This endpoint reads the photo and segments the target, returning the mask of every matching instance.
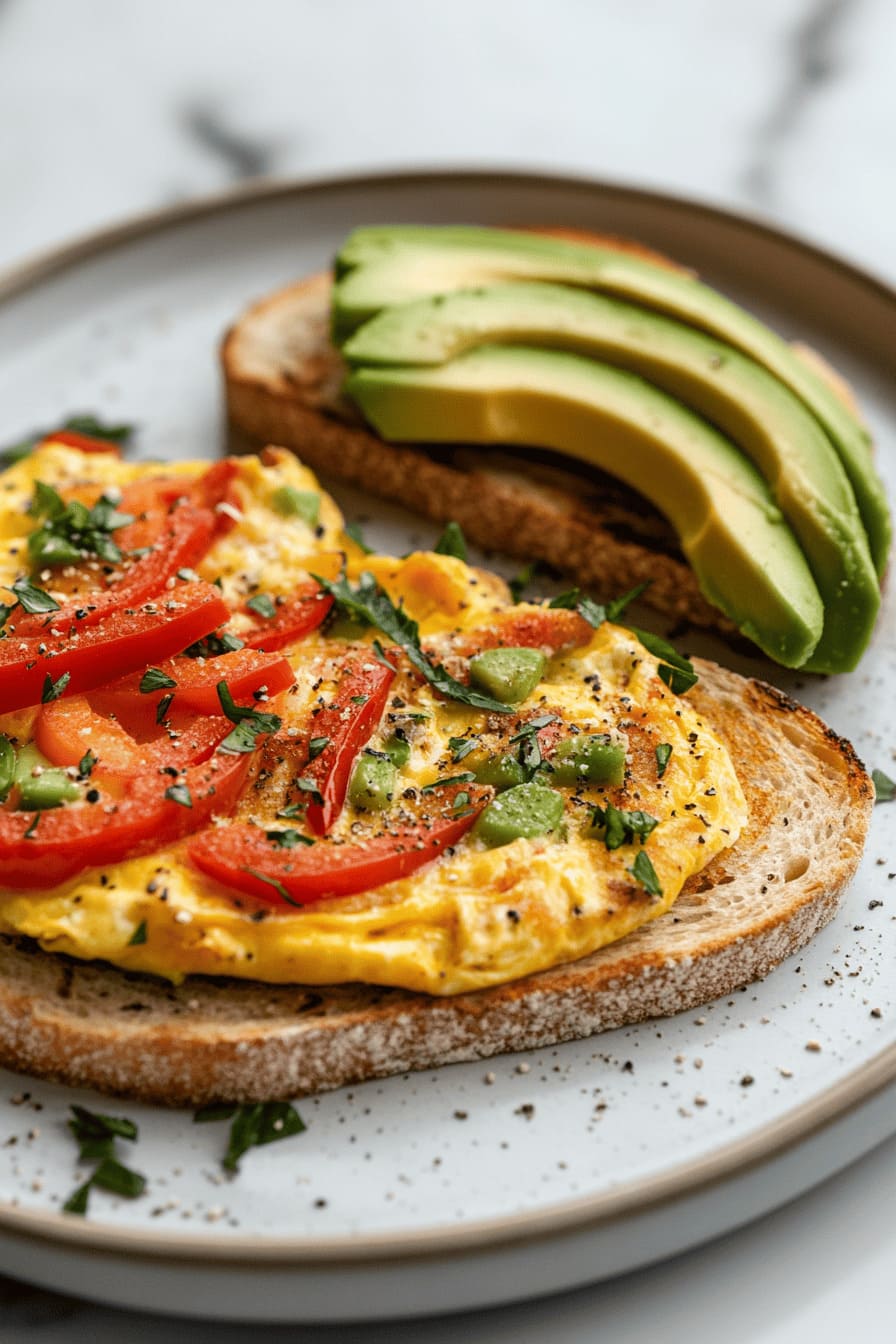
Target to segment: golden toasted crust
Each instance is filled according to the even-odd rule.
[[[445,999],[354,985],[321,989],[191,979],[178,988],[147,977],[53,956],[11,939],[0,939],[0,1064],[23,1071],[169,1105],[200,1104],[214,1099],[263,1100],[310,1093],[369,1078],[547,1045],[693,1007],[761,976],[803,945],[831,918],[861,856],[872,805],[873,788],[853,750],[811,713],[772,688],[706,663],[697,663],[701,681],[688,697],[730,747],[751,813],[741,840],[688,883],[671,911],[628,937],[582,960],[495,988]]]

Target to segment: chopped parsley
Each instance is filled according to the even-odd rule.
[[[645,850],[639,849],[631,867],[626,870],[636,879],[650,896],[657,898],[662,896],[662,889],[651,859]]]
[[[45,704],[56,700],[63,694],[71,679],[71,672],[64,672],[55,681],[49,673],[46,674],[40,700]]]
[[[319,790],[317,782],[307,777],[299,777],[293,780],[293,786],[302,792],[308,793],[316,804],[323,805],[324,800],[322,795]],[[287,815],[286,809],[277,815],[282,817]]]
[[[874,769],[871,776],[875,787],[875,803],[882,803],[892,801],[896,796],[896,782],[884,772],[878,769]]]
[[[192,797],[188,786],[183,784],[175,784],[166,788],[164,792],[164,797],[168,800],[185,807],[192,808]]]
[[[447,698],[488,711],[502,714],[512,712],[512,707],[461,684],[443,667],[430,661],[421,648],[418,625],[400,605],[396,606],[370,573],[366,572],[361,575],[356,589],[350,586],[344,574],[336,582],[314,575],[315,579],[349,618],[377,628],[404,649],[411,663],[435,689]]]
[[[78,773],[80,778],[84,779],[89,778],[97,762],[98,758],[91,749],[88,749],[80,761],[78,767]]]
[[[302,1133],[306,1127],[299,1114],[292,1105],[286,1102],[269,1102],[241,1105],[225,1105],[214,1103],[201,1109],[194,1114],[194,1124],[231,1120],[227,1149],[222,1160],[223,1167],[232,1173],[238,1171],[240,1159],[250,1148],[264,1145]]]
[[[229,754],[244,754],[255,750],[260,736],[278,732],[282,721],[278,715],[261,712],[253,708],[236,706],[226,681],[222,680],[217,685],[217,693],[224,714],[235,726],[219,746],[217,751]]]
[[[192,658],[203,658],[210,659],[226,653],[238,651],[244,647],[244,642],[236,636],[226,632],[219,634],[213,633],[187,647],[184,651],[184,656]]]
[[[72,500],[66,503],[54,488],[37,480],[34,495],[28,511],[31,517],[44,520],[29,536],[27,541],[29,556],[36,567],[75,564],[90,556],[96,556],[109,563],[116,564],[122,560],[122,552],[112,538],[113,532],[134,521],[133,515],[117,512],[118,499],[104,493],[90,509],[79,500]]]
[[[673,749],[671,743],[659,743],[655,749],[655,756],[657,767],[657,777],[662,779],[671,756]]]
[[[452,763],[457,764],[462,760],[479,745],[480,739],[476,736],[470,737],[449,737],[448,746],[451,755]]]
[[[176,680],[158,668],[149,667],[144,673],[139,684],[140,693],[147,694],[160,690],[176,688],[177,684]]]
[[[160,725],[164,723],[174,698],[173,692],[162,697],[158,704],[156,712],[156,722]]]
[[[465,536],[459,524],[454,521],[448,521],[441,535],[433,548],[435,553],[452,557],[466,562],[468,558],[468,550]]]
[[[60,605],[45,591],[33,585],[25,578],[20,578],[13,583],[12,590],[15,594],[21,607],[27,614],[47,614],[60,610]]]
[[[276,610],[274,602],[270,596],[263,593],[258,593],[247,601],[246,606],[263,619],[271,619],[276,615]]]
[[[128,946],[138,946],[147,943],[147,925],[145,919],[137,925],[128,941]]]
[[[325,736],[310,738],[308,744],[308,757],[309,761],[313,761],[326,749],[330,742],[330,738]]]
[[[608,850],[614,850],[625,844],[633,844],[636,836],[640,838],[642,845],[659,823],[658,819],[641,810],[629,811],[618,809],[609,802],[605,808],[595,806],[592,818],[592,829],[604,831],[604,842]]]
[[[645,591],[649,584],[645,581],[623,595],[605,604],[600,604],[581,592],[580,588],[574,588],[559,595],[550,601],[549,607],[575,610],[596,630],[606,621],[617,622],[627,607]]]
[[[693,687],[699,679],[690,661],[678,653],[669,642],[651,632],[634,627],[629,627],[648,651],[661,660],[657,670],[659,676],[675,694],[681,695]]]
[[[115,1144],[118,1139],[134,1142],[138,1136],[137,1126],[129,1119],[93,1113],[78,1105],[72,1105],[68,1126],[79,1147],[79,1161],[98,1163],[90,1178],[75,1190],[62,1207],[64,1212],[83,1216],[87,1211],[90,1190],[95,1186],[127,1198],[134,1198],[143,1193],[147,1182],[143,1176],[120,1163],[115,1156]]]
[[[265,830],[266,838],[279,848],[291,849],[301,845],[311,846],[315,843],[313,839],[292,828]]]
[[[421,788],[421,793],[428,793],[440,788],[449,786],[455,784],[463,784],[473,782],[476,776],[470,772],[464,772],[453,776],[440,778],[426,785]]]
[[[245,872],[255,878],[259,881],[273,888],[284,901],[291,906],[300,907],[302,903],[295,900],[291,897],[282,883],[278,880],[268,876],[259,871],[249,867],[244,867],[241,871]]]

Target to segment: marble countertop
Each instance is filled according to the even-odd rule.
[[[405,0],[253,0],[153,0],[0,0],[0,182],[0,267],[134,212],[200,196],[260,176],[286,177],[385,167],[462,164],[567,170],[670,190],[752,213],[794,230],[896,282],[893,173],[896,132],[896,9],[886,0],[752,0],[748,6],[689,0],[455,0],[443,5]],[[550,1338],[561,1344],[609,1337],[622,1344],[665,1338],[750,1344],[888,1338],[896,1244],[891,1215],[896,1189],[896,1139],[801,1201],[707,1248],[616,1282],[539,1303],[448,1321],[361,1328],[267,1329],[271,1340],[448,1341],[461,1332],[489,1344]],[[0,1339],[163,1341],[188,1329],[195,1344],[249,1338],[249,1327],[187,1324],[111,1311],[0,1279]]]

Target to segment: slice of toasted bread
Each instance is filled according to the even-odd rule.
[[[647,1018],[686,1010],[761,976],[802,946],[831,918],[860,858],[874,795],[870,782],[849,744],[837,738],[816,716],[766,685],[699,661],[700,682],[688,696],[729,745],[749,804],[749,820],[737,844],[690,881],[669,913],[589,957],[498,987],[446,999],[355,985],[323,989],[192,978],[180,987],[103,966],[58,957],[11,939],[0,939],[0,1063],[17,1070],[174,1106],[224,1100],[260,1101],[311,1093],[366,1079],[561,1042]]]
[[[226,335],[221,352],[229,426],[236,431],[234,449],[274,442],[288,446],[325,479],[347,482],[373,497],[397,501],[439,524],[455,519],[475,545],[525,561],[538,560],[565,574],[597,596],[613,596],[649,579],[645,601],[668,617],[731,635],[735,628],[703,596],[668,523],[645,498],[603,473],[572,465],[564,471],[549,454],[523,450],[483,452],[468,446],[401,446],[388,443],[366,427],[340,391],[346,368],[329,338],[330,276],[321,273],[282,290],[251,306]],[[644,250],[616,239],[615,245]]]

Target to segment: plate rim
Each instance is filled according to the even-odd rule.
[[[20,1238],[73,1245],[85,1253],[119,1252],[156,1263],[175,1259],[180,1266],[250,1260],[253,1268],[304,1264],[328,1267],[427,1260],[481,1248],[491,1250],[536,1243],[567,1233],[582,1233],[631,1216],[648,1215],[687,1195],[695,1197],[786,1154],[872,1101],[896,1080],[895,1041],[825,1089],[767,1124],[705,1155],[682,1162],[666,1174],[642,1176],[605,1192],[564,1200],[543,1207],[457,1224],[442,1223],[411,1231],[322,1236],[269,1236],[194,1234],[160,1229],[155,1233],[133,1227],[75,1219],[60,1212],[27,1209],[0,1200],[0,1229]],[[605,199],[628,200],[745,229],[808,256],[879,298],[896,313],[896,287],[874,272],[761,217],[679,193],[640,187],[575,173],[511,169],[478,164],[325,174],[252,182],[175,205],[149,209],[25,257],[0,271],[0,305],[64,271],[119,247],[165,231],[246,208],[282,200],[379,188],[458,184],[571,189]]]

